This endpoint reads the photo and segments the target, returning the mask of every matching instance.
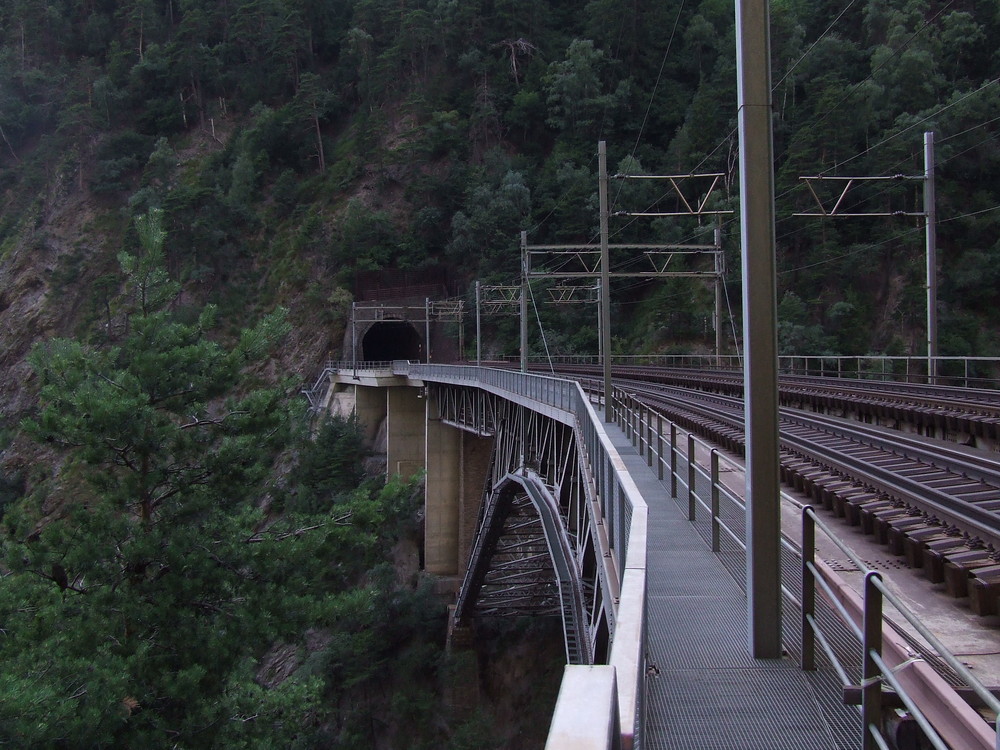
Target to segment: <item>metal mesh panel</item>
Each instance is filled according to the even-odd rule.
[[[694,670],[663,673],[658,678],[647,680],[646,713],[646,747],[689,748],[693,750],[732,750],[736,748],[748,750],[829,750],[846,746],[840,745],[824,722],[812,686],[806,676],[794,670],[773,670],[765,668],[748,668],[736,670]]]

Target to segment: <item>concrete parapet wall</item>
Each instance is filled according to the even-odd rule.
[[[615,667],[603,665],[566,665],[546,744],[544,750],[621,750]]]

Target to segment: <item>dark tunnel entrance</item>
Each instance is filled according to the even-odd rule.
[[[361,343],[360,360],[369,362],[399,360],[411,360],[420,361],[424,359],[424,348],[422,339],[412,324],[404,321],[385,321],[373,324],[365,334]]]

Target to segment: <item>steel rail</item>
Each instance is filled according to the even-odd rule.
[[[781,412],[782,419],[814,429],[861,442],[873,441],[872,447],[883,449],[887,445],[891,451],[903,457],[924,461],[932,466],[959,474],[965,477],[996,484],[1000,500],[1000,461],[987,453],[979,454],[951,447],[946,441],[930,443],[928,438],[911,436],[905,433],[887,433],[885,429],[814,413],[807,413],[788,407],[782,407]],[[722,395],[712,394],[704,398],[732,405],[735,411],[741,407],[739,401]],[[638,385],[641,381],[633,381],[631,385]]]
[[[861,394],[865,399],[884,400],[912,410],[929,409],[948,415],[964,416],[970,419],[1000,418],[1000,391],[884,381],[870,381],[861,379],[782,375],[779,380],[779,386],[783,397],[831,396],[844,399],[857,399]],[[742,394],[743,382],[741,377],[725,370],[703,370],[655,367],[619,366],[613,367],[613,373],[619,378],[632,378],[646,382],[663,382],[673,379],[690,382],[695,389],[710,390],[713,385],[734,395]],[[559,371],[567,374],[592,372],[593,368],[588,365],[561,366]]]
[[[988,511],[958,497],[890,470],[882,468],[818,441],[801,436],[793,436],[783,429],[780,440],[784,448],[818,463],[846,470],[851,477],[903,502],[937,516],[940,521],[951,524],[995,546],[1000,546],[1000,514]],[[722,396],[699,397],[700,401],[718,402],[719,408],[693,402],[688,396],[670,396],[661,389],[642,388],[646,399],[662,402],[663,406],[682,410],[719,422],[736,432],[742,429],[742,404]],[[991,477],[1000,498],[1000,471]],[[883,438],[884,447],[879,449],[891,453],[892,440]],[[803,415],[791,414],[789,418],[799,422],[810,419]],[[781,409],[782,419],[786,418],[787,409]],[[874,433],[865,436],[870,440],[876,438]]]

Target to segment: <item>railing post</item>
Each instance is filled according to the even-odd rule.
[[[689,521],[694,522],[696,519],[696,510],[695,487],[696,476],[695,467],[695,441],[693,433],[689,432],[687,442],[687,475],[688,497],[688,509]]]
[[[670,475],[671,497],[677,499],[677,428],[676,423],[671,423],[670,436]]]
[[[717,554],[720,550],[720,498],[719,475],[719,455],[718,450],[713,448],[711,452],[711,523],[712,548],[713,552]]]
[[[662,481],[663,479],[664,464],[663,455],[664,444],[663,435],[662,415],[657,414],[657,472],[658,480]]]
[[[652,466],[654,453],[653,446],[653,434],[652,413],[651,409],[647,406],[646,436],[647,456],[647,466]]]
[[[800,666],[802,670],[811,671],[815,670],[815,633],[812,626],[812,620],[815,616],[815,581],[814,577],[815,549],[815,523],[812,506],[807,505],[802,510],[802,530],[801,545],[802,549],[801,596],[801,624],[802,650]]]
[[[882,723],[881,688],[882,680],[879,668],[872,656],[873,652],[881,656],[882,650],[882,594],[877,585],[882,580],[879,571],[870,571],[865,575],[863,630],[862,698],[863,750],[877,750],[876,733],[880,733]]]

